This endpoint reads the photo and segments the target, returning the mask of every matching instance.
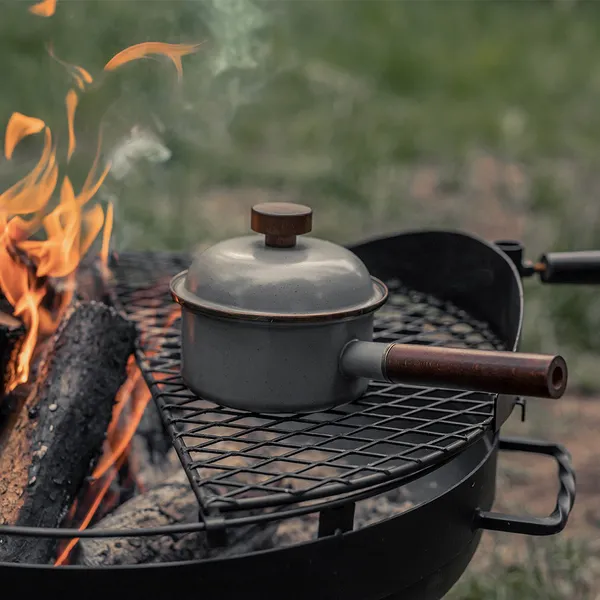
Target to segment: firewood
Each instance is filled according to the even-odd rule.
[[[209,546],[205,531],[183,534],[145,537],[109,538],[87,538],[80,540],[78,555],[76,561],[78,565],[93,566],[128,565],[229,556],[259,550],[270,546],[276,527],[275,523],[253,526],[233,527],[228,530],[228,544],[222,548]],[[165,482],[123,504],[112,513],[97,523],[94,528],[111,529],[156,527],[178,524],[198,522],[198,503],[184,472],[180,470]]]
[[[100,454],[111,416],[116,392],[126,378],[126,362],[133,350],[135,338],[135,327],[112,308],[98,302],[80,303],[76,302],[67,310],[57,331],[48,342],[37,375],[29,393],[0,449],[0,523],[27,526],[58,527]],[[0,540],[0,561],[47,563],[54,559],[57,541],[51,539],[2,536]]]

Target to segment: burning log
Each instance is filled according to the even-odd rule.
[[[80,540],[77,564],[88,566],[128,565],[209,558],[215,556],[229,556],[263,549],[271,545],[277,525],[273,523],[264,525],[231,528],[228,545],[223,548],[211,548],[207,543],[205,531],[175,535],[164,535],[159,537],[97,538],[88,538]],[[123,504],[93,527],[105,529],[156,527],[194,522],[198,520],[198,503],[184,472],[180,469],[177,474],[144,494],[137,496]]]
[[[58,329],[49,341],[34,384],[0,450],[0,523],[15,525],[51,527],[59,526],[99,455],[111,417],[115,395],[126,376],[126,362],[133,350],[135,327],[114,310],[101,303],[76,303],[67,310]],[[0,540],[0,561],[47,563],[55,557],[56,540],[37,538],[20,538],[11,536]]]

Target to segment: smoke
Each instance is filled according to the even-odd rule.
[[[204,42],[198,53],[183,59],[183,79],[180,85],[174,83],[174,75],[161,65],[149,64],[157,70],[153,86],[130,94],[135,83],[130,81],[111,112],[112,118],[106,119],[113,132],[106,154],[112,165],[110,176],[101,192],[103,199],[113,203],[115,210],[113,250],[123,251],[133,246],[156,246],[156,239],[148,240],[146,229],[160,230],[168,245],[182,240],[182,212],[193,210],[201,182],[203,169],[209,168],[201,158],[208,153],[216,156],[226,154],[231,144],[230,127],[240,108],[259,101],[261,89],[278,73],[272,68],[273,43],[269,28],[273,23],[274,10],[266,10],[253,0],[186,0],[188,29],[182,42]],[[167,10],[181,11],[183,4],[173,3]],[[197,32],[191,38],[189,28]]]
[[[207,24],[212,34],[216,49],[210,61],[210,69],[214,75],[226,73],[232,69],[253,69],[258,67],[264,55],[265,45],[259,42],[255,34],[269,23],[265,13],[249,0],[208,0],[206,4],[209,16]]]
[[[187,107],[188,112],[198,110],[206,117],[198,124],[204,139],[218,145],[228,141],[228,128],[240,108],[257,100],[260,92],[269,81],[278,74],[271,67],[269,59],[273,52],[272,40],[268,34],[268,27],[273,21],[272,16],[252,0],[204,0],[203,5],[206,26],[209,32],[208,46],[204,65],[196,74],[191,85],[194,95]]]
[[[131,131],[130,135],[123,139],[121,143],[114,147],[110,157],[111,169],[111,174],[114,179],[118,181],[124,180],[128,176],[134,171],[136,163],[143,161],[152,164],[164,163],[170,159],[172,154],[152,131],[134,127]]]

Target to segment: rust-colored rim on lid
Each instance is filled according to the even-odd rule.
[[[224,308],[215,304],[200,301],[185,288],[186,269],[173,277],[170,283],[170,292],[174,301],[194,313],[220,318],[251,322],[288,323],[317,323],[341,320],[365,315],[375,311],[385,304],[389,294],[387,286],[380,280],[372,276],[373,294],[371,301],[356,307],[351,307],[336,311],[307,313],[270,313],[228,308]]]

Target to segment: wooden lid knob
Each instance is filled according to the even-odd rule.
[[[251,229],[258,233],[265,234],[265,242],[267,246],[280,247],[293,247],[296,243],[296,236],[310,232],[312,228],[312,208],[303,205],[281,202],[257,204],[251,210]]]

